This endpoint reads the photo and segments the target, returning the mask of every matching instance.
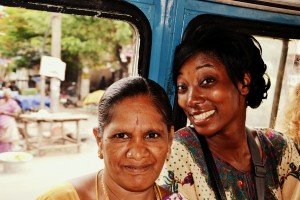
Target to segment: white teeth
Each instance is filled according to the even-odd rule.
[[[208,117],[215,113],[215,110],[212,110],[198,115],[193,115],[193,118],[196,120],[203,120]]]

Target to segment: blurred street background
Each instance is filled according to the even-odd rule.
[[[32,160],[23,165],[17,166],[14,168],[6,170],[4,168],[4,164],[0,162],[0,195],[2,200],[18,200],[22,199],[27,200],[33,200],[40,194],[44,192],[52,186],[56,184],[72,178],[96,171],[103,168],[103,163],[97,156],[97,146],[91,128],[97,126],[97,116],[95,112],[88,111],[82,108],[74,108],[76,107],[65,108],[61,106],[59,111],[72,113],[76,114],[81,113],[88,114],[88,120],[84,120],[80,122],[80,133],[82,140],[79,154],[76,147],[63,148],[52,150],[44,150],[41,156],[36,153],[38,152],[30,151],[34,156]],[[70,122],[65,122],[65,129],[71,133],[75,131],[74,123]],[[35,131],[36,127],[33,123],[29,130]]]
[[[98,157],[97,146],[91,129],[97,126],[97,105],[105,89],[115,81],[127,76],[137,73],[137,68],[132,67],[135,59],[136,40],[133,27],[126,22],[95,17],[48,12],[19,8],[0,6],[0,100],[7,98],[6,91],[11,90],[10,98],[16,101],[22,110],[20,115],[15,118],[19,131],[23,137],[14,148],[4,149],[8,144],[16,143],[15,137],[11,137],[10,143],[2,139],[5,144],[0,151],[0,200],[32,200],[52,186],[63,181],[95,171],[103,168],[103,163]],[[13,157],[17,160],[23,157],[14,152],[28,153],[34,157],[26,163],[19,162],[14,164],[7,161],[5,155],[18,155]],[[79,132],[81,140],[80,152],[78,152],[76,140],[76,115],[79,119]],[[24,138],[24,134],[35,145],[50,148],[39,150],[30,147]],[[1,107],[0,116],[5,117],[9,116]],[[66,146],[64,142],[68,144],[73,140],[74,147]],[[42,135],[43,143],[38,139]],[[43,121],[38,125],[38,120]],[[8,99],[2,102],[8,103]]]

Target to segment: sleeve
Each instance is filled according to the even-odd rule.
[[[298,150],[297,150],[295,145],[292,140],[286,138],[287,142],[287,147],[283,155],[282,160],[279,167],[279,175],[282,191],[282,195],[283,199],[293,200],[295,199],[296,200],[300,199],[300,158]]]
[[[18,111],[22,109],[21,108],[15,100],[11,99],[10,104],[11,111],[9,112],[15,113],[16,112],[20,112]]]
[[[79,200],[79,197],[75,189],[71,183],[67,182],[58,185],[52,188],[43,194],[36,198],[36,200],[67,200]]]
[[[170,157],[165,163],[162,171],[159,178],[158,177],[157,183],[163,187],[175,193],[179,193],[187,199],[197,199],[197,196],[193,177],[193,173],[191,167],[194,163],[191,159],[190,153],[186,150],[185,146],[177,141],[174,141],[172,147],[172,152]]]

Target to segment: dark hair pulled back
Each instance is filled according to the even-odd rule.
[[[142,77],[135,76],[124,78],[115,82],[110,86],[109,86],[100,100],[98,108],[98,114],[99,130],[102,135],[104,129],[106,125],[110,123],[113,112],[119,112],[113,108],[120,102],[126,98],[134,97],[140,95],[146,95],[150,98],[157,109],[161,114],[163,119],[166,124],[169,132],[173,124],[172,119],[172,107],[168,97],[164,89],[157,83],[149,79],[146,79]]]

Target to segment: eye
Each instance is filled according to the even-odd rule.
[[[154,132],[152,132],[148,133],[145,137],[145,139],[154,139],[159,137],[160,135],[159,134]]]
[[[181,93],[187,90],[187,86],[184,84],[177,84],[177,90],[180,94]]]
[[[199,85],[201,86],[208,87],[214,83],[215,83],[216,79],[215,81],[215,78],[211,77],[206,77],[201,81],[200,81]]]
[[[125,133],[118,133],[113,136],[115,138],[123,139],[127,139],[130,137]]]

